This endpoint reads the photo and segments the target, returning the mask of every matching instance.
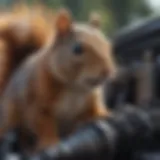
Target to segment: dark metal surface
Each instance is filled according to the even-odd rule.
[[[14,138],[7,138],[1,147],[1,154],[0,160],[13,160],[11,159],[6,159],[7,157],[12,156],[17,156],[17,160],[76,160],[104,160],[102,159],[115,160],[123,159],[126,160],[153,160],[152,158],[156,159],[160,152],[160,108],[145,109],[141,109],[129,107],[128,108],[117,110],[110,118],[102,119],[98,121],[92,123],[78,131],[74,135],[58,144],[58,145],[34,156],[30,157],[25,156],[20,154],[22,153],[13,150],[16,136],[11,135],[7,135]]]
[[[121,29],[113,38],[113,47],[114,53],[119,61],[123,63],[127,63],[128,61],[128,64],[134,61],[140,60],[142,58],[145,51],[149,50],[153,52],[153,54],[157,54],[160,50],[160,19],[158,16],[157,18],[153,18],[143,22],[140,24],[139,25],[127,28],[124,28],[121,32]]]

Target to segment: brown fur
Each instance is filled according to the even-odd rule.
[[[29,57],[26,61],[15,74],[8,86],[3,97],[2,108],[3,106],[3,118],[1,132],[1,136],[7,131],[12,128],[19,127],[23,129],[28,129],[36,135],[38,139],[36,150],[40,150],[50,146],[58,142],[60,138],[60,134],[64,133],[66,137],[80,125],[101,116],[106,116],[108,113],[102,99],[102,82],[106,76],[109,76],[113,74],[115,70],[115,65],[111,53],[109,42],[104,38],[102,33],[93,27],[87,25],[75,24],[67,25],[72,22],[65,15],[63,11],[63,16],[59,16],[56,21],[56,33],[52,40],[36,55]],[[76,42],[81,42],[84,50],[82,55],[75,55],[72,49]]]
[[[51,28],[51,23],[48,23],[49,19],[49,17],[51,21],[51,17],[49,14],[47,10],[43,10],[37,7],[29,8],[27,6],[23,5],[22,6],[18,6],[14,7],[8,11],[4,12],[4,10],[0,15],[0,43],[6,44],[4,45],[0,45],[0,58],[3,60],[0,60],[0,67],[1,65],[0,75],[1,79],[0,80],[0,95],[2,94],[8,82],[10,77],[14,72],[16,69],[24,60],[27,57],[35,51],[41,48],[46,42],[50,34]]]

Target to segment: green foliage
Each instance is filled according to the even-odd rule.
[[[148,4],[145,0],[103,0],[103,2],[107,10],[110,10],[111,15],[115,23],[115,28],[118,28],[123,26],[127,24],[132,21],[133,17],[134,19],[148,16],[151,12],[151,10]]]
[[[78,1],[74,0],[63,0],[63,5],[71,10],[72,10],[72,11],[74,18],[78,18],[79,19],[81,15],[81,11],[83,10],[83,0],[79,1],[81,0]]]
[[[56,9],[60,7],[65,7],[69,8],[72,12],[73,13],[73,17],[77,20],[83,21],[87,21],[90,13],[93,11],[95,11],[101,14],[102,18],[102,22],[103,26],[102,27],[107,34],[110,33],[110,35],[117,29],[118,29],[130,23],[133,19],[146,17],[147,16],[151,13],[151,11],[150,7],[146,1],[147,0],[36,0],[51,8]],[[0,2],[2,2],[8,4],[16,0],[0,0]],[[34,1],[36,1],[34,0],[26,0],[30,5]]]

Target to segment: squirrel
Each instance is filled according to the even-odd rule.
[[[0,74],[0,95],[2,95],[8,83],[11,76],[21,63],[30,55],[34,53],[46,44],[51,30],[51,26],[49,22],[51,15],[47,12],[48,15],[44,14],[45,13],[45,9],[41,10],[39,6],[34,6],[30,8],[24,5],[17,5],[15,8],[15,6],[8,11],[4,11],[0,13],[0,67],[1,65]]]
[[[18,5],[13,7],[10,11],[11,12],[2,12],[0,16],[0,51],[0,63],[1,67],[0,74],[0,95],[2,94],[11,76],[21,63],[31,54],[36,53],[35,51],[39,49],[45,45],[48,38],[50,34],[51,29],[51,25],[48,23],[50,19],[48,18],[55,18],[52,16],[48,17],[43,13],[48,13],[49,15],[48,9],[44,8],[44,6],[40,6],[36,5],[31,8],[27,7],[28,6],[24,4],[20,4]],[[96,13],[95,12],[90,14],[89,24],[90,23],[93,27],[100,28],[101,26],[100,17],[101,16]]]
[[[107,116],[109,112],[103,101],[102,94],[103,83],[105,82],[106,78],[112,77],[116,72],[116,66],[112,56],[111,49],[112,48],[110,42],[105,37],[102,32],[91,25],[77,22],[72,19],[72,14],[67,9],[61,9],[57,14],[52,28],[55,32],[49,42],[35,54],[29,56],[13,75],[3,94],[2,101],[2,121],[0,132],[0,137],[2,137],[7,131],[18,127],[23,129],[27,129],[36,135],[37,141],[35,148],[35,151],[39,151],[44,149],[59,142],[61,133],[64,137],[68,136],[78,128],[78,127],[99,117]]]

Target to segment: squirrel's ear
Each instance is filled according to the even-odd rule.
[[[99,29],[101,28],[101,18],[99,14],[94,12],[95,13],[91,13],[89,19],[89,24],[93,27]]]
[[[63,9],[59,10],[59,11],[56,18],[56,22],[55,26],[56,24],[56,29],[59,34],[64,35],[68,33],[71,29],[72,23],[72,18],[70,13],[69,10],[65,9]]]

